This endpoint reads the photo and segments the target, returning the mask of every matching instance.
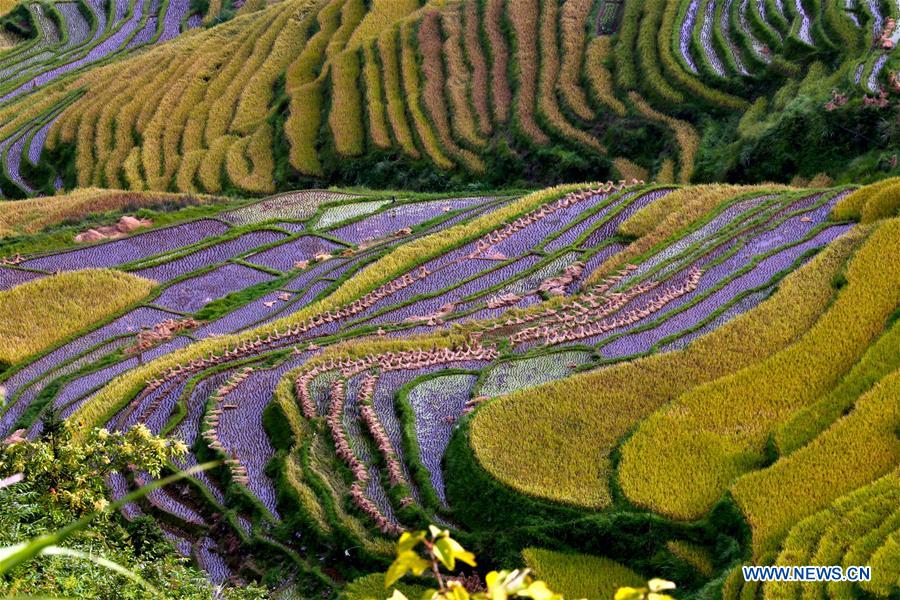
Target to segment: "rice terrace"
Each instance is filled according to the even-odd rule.
[[[0,596],[11,598],[453,600],[900,599],[900,163],[900,0],[0,0]]]

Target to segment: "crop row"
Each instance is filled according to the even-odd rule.
[[[620,478],[625,493],[636,503],[679,518],[689,518],[703,513],[721,496],[733,479],[751,469],[763,452],[767,437],[776,427],[804,405],[829,390],[858,358],[882,329],[887,318],[900,302],[898,271],[878,260],[878,254],[896,244],[896,229],[900,223],[886,222],[875,231],[855,255],[846,272],[848,282],[832,305],[801,340],[768,358],[729,376],[695,389],[678,398],[669,410],[661,411],[644,422],[623,448]],[[665,445],[671,450],[671,461],[658,458],[651,463],[644,462],[664,429]]]
[[[858,240],[849,239],[831,245],[828,250],[782,282],[777,293],[769,300],[701,338],[684,349],[638,359],[631,362],[513,393],[480,409],[471,425],[471,445],[481,464],[496,478],[519,491],[585,506],[602,507],[609,504],[610,453],[623,435],[674,395],[739,370],[781,350],[798,339],[816,321],[833,296],[830,283]],[[523,419],[536,423],[572,422],[580,425],[564,432],[541,426],[523,440],[515,424]],[[511,439],[517,439],[515,457],[507,451]]]
[[[805,583],[789,582],[767,583],[764,587],[764,592],[783,596],[814,593],[833,598],[852,596],[855,585],[878,596],[888,596],[894,583],[890,580],[891,561],[896,558],[896,541],[892,541],[900,524],[900,517],[896,509],[900,501],[900,474],[895,470],[886,475],[839,498],[832,504],[793,525],[775,562],[776,565],[833,564],[845,566],[868,565],[872,568],[872,581],[855,584],[848,582],[813,582]]]
[[[606,151],[595,129],[587,124],[599,117],[580,73],[598,70],[587,50],[598,46],[586,37],[591,4],[582,0],[560,6],[546,0],[531,0],[508,6],[504,2],[470,0],[459,6],[432,7],[401,19],[408,11],[398,6],[385,13],[358,0],[334,0],[319,7],[302,0],[251,13],[242,23],[230,22],[134,57],[125,63],[87,72],[70,85],[52,87],[62,93],[77,89],[84,94],[51,118],[46,144],[55,152],[73,144],[78,184],[217,192],[235,188],[256,193],[273,191],[278,139],[286,139],[291,165],[305,175],[320,176],[334,167],[328,152],[350,157],[363,155],[369,147],[394,148],[413,159],[424,156],[438,168],[480,173],[486,169],[488,138],[511,116],[522,147],[546,147],[554,140],[601,157]],[[14,143],[13,171],[18,172],[18,156],[25,151],[27,135],[4,128],[0,138]],[[279,100],[272,91],[283,76],[288,107],[285,120],[269,120]],[[624,157],[616,159],[623,172],[635,176],[644,170]],[[103,43],[125,36],[124,27],[111,32]],[[617,110],[624,106],[611,89],[609,98]],[[137,32],[142,16],[136,13],[129,22]],[[329,134],[324,142],[318,137],[324,123]],[[690,165],[684,164],[681,179],[689,177]],[[44,123],[33,122],[28,132],[37,131]],[[167,23],[159,40],[171,34]]]

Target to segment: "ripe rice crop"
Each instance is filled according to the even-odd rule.
[[[439,143],[437,127],[432,128],[432,123],[426,116],[423,110],[423,106],[427,105],[428,98],[426,93],[423,103],[423,95],[419,67],[417,63],[416,48],[414,44],[415,34],[414,27],[409,23],[404,23],[398,30],[401,74],[403,89],[403,93],[407,111],[411,117],[413,126],[419,140],[425,152],[434,163],[442,169],[452,169],[456,164],[445,155],[446,149]],[[438,99],[434,95],[433,100]]]
[[[872,593],[888,596],[891,584],[890,577],[878,569],[875,563],[879,543],[884,550],[889,543],[888,536],[899,525],[897,513],[890,514],[897,504],[898,474],[897,470],[840,498],[823,510],[808,517],[793,525],[775,562],[776,565],[817,564],[813,561],[827,558],[832,564],[855,565],[872,565],[873,581],[858,584]],[[825,584],[821,582],[773,582],[765,584],[766,592],[773,594],[821,593]],[[830,597],[852,596],[854,584],[848,582],[832,582],[827,584]],[[821,556],[825,549],[844,555]]]
[[[345,51],[337,56],[331,63],[332,107],[329,113],[329,126],[334,138],[335,148],[340,155],[355,156],[361,154],[364,149],[364,133],[362,121],[362,99],[359,91],[360,63],[359,54],[355,51]]]
[[[589,1],[474,0],[460,4],[339,0],[317,3],[299,0],[283,5],[252,2],[237,8],[244,20],[230,20],[96,69],[82,70],[78,59],[45,72],[51,78],[76,69],[79,73],[28,96],[35,102],[10,101],[0,108],[0,142],[14,146],[8,166],[12,180],[25,191],[38,184],[16,174],[21,150],[38,155],[46,133],[48,146],[57,150],[71,144],[79,184],[155,189],[268,191],[284,143],[291,167],[303,175],[328,181],[369,161],[369,150],[399,150],[412,160],[424,155],[430,165],[478,175],[487,162],[475,150],[497,142],[521,163],[526,180],[546,177],[531,164],[543,153],[528,152],[529,145],[543,146],[555,137],[565,144],[601,152],[608,125],[616,128],[629,109],[624,94],[641,91],[660,115],[659,99],[688,100],[678,114],[679,121],[706,129],[693,104],[744,111],[747,102],[734,94],[751,95],[764,59],[788,70],[783,50],[767,39],[775,58],[758,56],[749,69],[737,66],[728,32],[720,30],[728,12],[710,2],[695,3],[655,0],[625,7],[612,58],[609,35],[587,35],[590,28],[616,26],[618,6],[603,5],[597,15]],[[162,8],[135,5],[131,16],[121,10],[107,26],[102,9],[95,38],[88,43],[91,60],[110,57],[152,34],[154,22],[162,29],[159,41],[175,36],[188,9],[183,0]],[[841,9],[826,7],[824,16],[810,12],[810,35],[825,44],[834,39]],[[766,2],[731,7],[746,23],[741,42],[777,11]],[[742,80],[708,82],[694,75],[681,58],[678,45],[686,45],[698,72],[733,73]],[[650,165],[639,149],[615,149],[621,164]],[[395,178],[416,162],[388,160],[385,178]],[[518,136],[509,139],[493,125],[507,122],[513,112]],[[632,124],[659,118],[639,108]],[[608,61],[614,58],[618,86],[613,86]],[[257,149],[244,165],[240,159],[255,142]],[[8,57],[0,61],[0,73],[16,64]],[[287,107],[275,96],[283,80]],[[608,161],[579,157],[608,170]],[[345,165],[334,156],[364,157]],[[681,182],[690,176],[687,161],[682,161]],[[616,116],[602,114],[600,104],[610,107]]]
[[[272,142],[272,131],[268,125],[261,125],[250,137],[244,138],[229,147],[226,156],[226,171],[229,179],[241,188],[254,192],[274,192],[275,188],[274,171],[275,167],[271,152]]]
[[[453,138],[450,121],[459,122],[468,116],[471,127],[471,117],[463,113],[449,114],[445,99],[445,82],[444,62],[450,58],[445,58],[440,25],[440,14],[436,11],[426,11],[419,24],[416,39],[418,50],[422,57],[421,71],[424,81],[422,92],[422,103],[434,125],[440,146],[474,173],[484,171],[484,165],[480,158],[472,152],[457,145]]]
[[[732,480],[749,470],[758,461],[768,435],[794,412],[833,386],[881,330],[887,317],[900,302],[900,270],[879,263],[875,256],[894,247],[892,238],[900,228],[900,221],[887,221],[873,233],[854,256],[847,269],[848,284],[811,330],[793,345],[745,369],[684,394],[671,407],[646,420],[623,447],[620,475],[623,490],[634,503],[680,518],[691,518],[704,512],[720,497]],[[652,465],[643,462],[663,430],[670,459],[655,458]],[[722,403],[730,407],[723,417]]]
[[[176,175],[176,187],[186,193],[193,193],[197,191],[195,179],[198,170],[203,161],[205,154],[205,150],[197,150],[188,153],[180,160],[178,171]]]
[[[558,29],[559,11],[556,1],[540,0],[539,33],[539,54],[541,62],[538,77],[537,107],[540,113],[562,136],[573,140],[601,154],[605,154],[606,150],[595,138],[572,125],[562,113],[556,100],[556,86],[560,68],[558,43],[559,35]],[[622,174],[627,180],[645,178],[629,177]]]
[[[590,89],[597,99],[619,116],[625,116],[627,110],[624,104],[615,95],[613,76],[604,64],[612,54],[610,41],[608,37],[595,37],[588,42],[585,58],[585,71],[590,85]]]
[[[254,24],[257,33],[244,42],[245,59],[236,64],[232,62],[230,77],[226,80],[222,80],[216,95],[212,97],[205,134],[207,141],[212,141],[220,137],[230,130],[237,134],[247,132],[248,121],[256,121],[265,111],[267,104],[266,94],[270,94],[271,84],[265,89],[266,71],[262,70],[263,60],[270,52],[276,37],[281,31],[289,17],[293,16],[282,6],[273,11],[267,11],[261,14]],[[283,56],[290,52],[283,52],[282,56],[274,56],[272,62],[286,66],[291,56]],[[241,110],[239,103],[243,103],[247,108],[258,101],[261,105],[259,112],[249,112]],[[243,90],[255,76],[261,76],[263,80],[258,80],[260,88]],[[290,37],[300,37],[296,28]],[[239,108],[235,114],[235,105]]]
[[[885,218],[895,216],[900,208],[900,178],[892,178],[860,189],[849,195],[835,206],[832,214],[836,218],[855,218],[864,223],[870,223]]]
[[[198,171],[199,180],[205,189],[213,193],[218,193],[222,188],[221,174],[229,146],[235,143],[240,139],[235,136],[226,135],[216,139],[208,150],[204,155]]]
[[[664,103],[678,104],[684,101],[684,96],[667,81],[661,67],[665,57],[671,52],[666,42],[671,38],[671,27],[663,31],[663,15],[666,4],[665,0],[653,0],[643,4],[640,8],[642,15],[638,32],[636,46],[638,59],[637,63],[644,72],[648,80],[648,86],[653,90],[653,95]],[[669,57],[669,62],[675,62],[675,58]],[[677,7],[676,3],[672,3],[673,7]],[[676,63],[675,69],[679,68]]]
[[[0,292],[0,360],[12,364],[49,347],[91,324],[110,316],[145,297],[155,284],[151,281],[127,274],[104,270],[81,270],[47,277],[24,283],[10,290]]]
[[[290,115],[285,123],[285,130],[291,142],[291,164],[300,171],[305,174],[314,176],[322,174],[322,168],[318,158],[315,142],[320,123],[322,107],[322,84],[316,81],[297,86],[293,91],[290,107]]]
[[[381,75],[376,57],[377,50],[374,42],[364,45],[364,59],[362,68],[365,82],[365,99],[367,107],[367,118],[369,136],[377,148],[386,149],[391,146],[391,140],[387,118]]]
[[[842,265],[858,240],[843,238],[786,279],[770,299],[681,350],[640,359],[511,394],[480,408],[471,425],[471,444],[480,464],[494,477],[517,490],[563,502],[595,508],[607,507],[611,500],[607,482],[610,472],[609,454],[624,434],[678,393],[743,368],[788,346],[805,333],[832,299],[831,279]],[[529,422],[548,424],[547,428],[537,428],[524,440],[516,423],[527,415]],[[559,421],[573,424],[562,431],[548,425]],[[508,452],[510,440],[515,438],[516,456]]]
[[[579,118],[590,121],[595,115],[589,104],[579,81],[583,63],[586,41],[587,20],[593,4],[592,0],[569,0],[562,5],[560,22],[561,32],[561,51],[562,61],[557,86],[568,107],[572,109]]]
[[[485,140],[480,137],[475,117],[470,109],[468,93],[471,87],[471,79],[465,60],[463,41],[462,7],[458,10],[444,13],[441,17],[441,28],[446,39],[440,52],[435,53],[438,60],[445,59],[447,68],[446,87],[451,109],[449,116],[455,135],[468,145],[475,146],[484,145]],[[420,28],[419,35],[420,49],[430,48],[434,53],[434,42],[440,38],[433,29],[426,28],[431,16],[426,15]],[[438,71],[439,64],[430,65],[431,70]],[[434,62],[434,58],[425,57],[425,61]]]
[[[466,2],[463,7],[464,31],[463,43],[466,62],[471,67],[471,77],[468,91],[477,117],[479,133],[486,136],[492,132],[491,112],[489,103],[490,87],[490,75],[484,49],[482,45],[480,29],[481,25],[481,18],[479,10],[479,4],[475,2]]]
[[[300,53],[307,40],[305,33],[312,15],[311,6],[307,5],[300,10],[298,14],[285,14],[282,20],[271,27],[266,37],[272,34],[274,38],[269,49],[259,46],[254,49],[253,60],[244,65],[244,70],[249,77],[236,79],[231,83],[230,87],[240,89],[230,129],[238,133],[249,134],[257,127],[262,117],[268,113],[272,98],[272,92],[276,81],[288,66]]]
[[[527,566],[534,571],[536,576],[547,582],[548,586],[556,592],[571,598],[590,598],[603,599],[613,597],[618,589],[625,586],[638,587],[645,585],[644,578],[625,566],[607,558],[585,555],[566,553],[537,548],[527,548],[522,551],[522,556]]]
[[[539,145],[548,145],[550,141],[545,132],[540,128],[535,119],[535,107],[537,102],[539,65],[540,59],[537,46],[539,13],[539,0],[510,0],[508,4],[508,15],[515,35],[514,56],[519,74],[515,91],[515,121],[523,134],[533,143]]]
[[[740,478],[732,489],[735,500],[747,518],[752,528],[754,555],[758,556],[777,547],[782,537],[800,520],[826,507],[837,498],[894,470],[900,461],[900,442],[893,433],[900,423],[897,401],[900,396],[900,371],[894,371],[876,384],[858,400],[853,410],[805,447],[778,461],[770,467]],[[839,560],[834,561],[813,564],[837,564]]]
[[[807,444],[837,420],[845,411],[850,409],[860,396],[878,381],[900,366],[900,356],[893,351],[900,342],[900,324],[894,322],[866,352],[860,360],[836,387],[816,402],[802,409],[780,427],[774,436],[774,443],[781,455],[787,455]]]
[[[417,10],[420,6],[418,0],[375,0],[363,19],[354,30],[347,44],[348,49],[354,50],[364,43],[376,37],[384,30],[398,21]]]
[[[635,92],[629,92],[629,98],[643,115],[650,119],[666,124],[673,132],[678,143],[679,151],[679,163],[680,161],[678,180],[682,183],[688,183],[693,172],[695,158],[700,142],[699,137],[692,127],[686,122],[665,115],[656,111],[651,107]]]
[[[512,94],[507,76],[510,58],[504,28],[504,19],[505,11],[504,0],[487,0],[484,5],[484,20],[483,25],[489,46],[488,53],[491,72],[491,96],[494,119],[500,123],[505,123],[509,118]]]
[[[632,180],[645,180],[650,177],[648,171],[642,167],[622,157],[617,157],[612,162],[614,167],[619,176],[625,179]]]
[[[711,556],[707,550],[700,546],[679,540],[671,540],[665,544],[667,549],[678,558],[688,563],[703,575],[707,577],[712,577],[715,571]]]
[[[378,56],[383,75],[384,89],[388,118],[394,138],[405,153],[412,158],[419,158],[420,154],[414,142],[406,116],[406,109],[404,103],[405,92],[402,88],[398,47],[398,39],[399,31],[393,28],[385,31],[378,39]]]

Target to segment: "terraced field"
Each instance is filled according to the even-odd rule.
[[[151,514],[180,553],[193,557],[215,583],[252,580],[275,572],[302,597],[334,593],[354,578],[385,567],[397,534],[435,522],[451,527],[488,564],[527,564],[570,596],[606,597],[615,587],[658,575],[677,581],[683,597],[888,596],[896,593],[896,469],[900,461],[896,318],[900,304],[900,265],[895,261],[900,237],[894,182],[866,188],[647,184],[635,182],[562,185],[523,195],[431,196],[366,192],[297,191],[207,212],[200,218],[73,249],[7,257],[0,273],[0,312],[4,296],[88,269],[113,269],[155,282],[64,339],[37,339],[27,358],[13,357],[1,380],[9,398],[0,412],[0,431],[35,436],[57,419],[120,430],[142,422],[153,432],[186,441],[192,452],[172,470],[219,457],[223,466],[157,492],[125,511],[127,518]],[[810,588],[752,588],[740,578],[739,564],[804,564],[804,560],[834,564],[870,564],[883,571],[870,582]],[[126,471],[108,482],[115,497],[148,480],[146,473]],[[352,4],[333,3],[316,36],[352,17]],[[412,38],[381,38],[371,52]],[[467,40],[464,18],[456,41]]]
[[[95,542],[163,587],[189,571],[172,597],[195,599],[192,584],[213,585],[199,597],[377,599],[400,533],[440,525],[478,556],[478,566],[463,572],[470,587],[492,569],[528,568],[567,598],[609,599],[617,589],[661,578],[677,582],[676,599],[900,598],[897,494],[900,459],[900,76],[900,0],[0,0],[0,505],[0,548],[52,529],[60,485],[4,487],[28,468],[3,461],[23,440],[79,445],[125,439],[108,431],[129,431],[166,452],[164,473],[129,459],[76,480],[98,482],[82,510],[208,461],[217,466],[155,490],[84,532],[82,549],[93,557]],[[53,561],[11,578],[0,559],[0,595],[106,597],[115,584]],[[746,582],[743,565],[872,565],[869,582]],[[408,578],[401,588],[413,599],[430,580]]]
[[[844,3],[767,0],[642,0],[626,3],[603,0],[479,0],[435,1],[290,0],[242,5],[237,18],[202,30],[234,13],[235,6],[210,1],[204,15],[185,0],[143,3],[118,0],[103,6],[80,2],[23,3],[20,24],[7,30],[28,29],[35,36],[0,52],[0,188],[11,197],[89,185],[137,190],[262,193],[328,183],[425,189],[556,182],[596,176],[686,183],[693,180],[799,181],[896,170],[896,133],[889,127],[900,91],[899,6],[894,0]]]

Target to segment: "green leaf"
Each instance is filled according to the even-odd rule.
[[[402,593],[399,590],[395,589],[392,595],[387,599],[390,600],[408,600],[408,598]]]
[[[470,596],[465,587],[458,583],[450,582],[448,591],[444,595],[445,600],[470,600]]]
[[[562,596],[551,591],[543,581],[533,581],[526,589],[522,590],[517,593],[518,597],[532,598],[534,600],[563,600]]]
[[[153,586],[134,572],[114,562],[104,558],[80,551],[57,546],[50,546],[43,549],[41,555],[60,556],[65,556],[87,560],[99,565],[109,570],[120,574],[124,576],[145,588],[153,594],[157,596],[161,596],[160,592]]]
[[[455,558],[453,550],[449,543],[449,538],[439,538],[434,544],[432,550],[435,557],[443,564],[445,568],[451,571],[455,569]]]
[[[411,572],[417,576],[422,574],[425,570],[429,568],[430,563],[414,552],[410,550],[406,551],[400,552],[395,560],[390,566],[385,576],[385,588],[389,587],[408,573],[406,572]]]
[[[23,549],[27,544],[23,542],[15,545],[0,548],[0,561],[6,560],[6,557],[14,555],[17,552]]]
[[[490,598],[495,600],[507,598],[508,595],[513,594],[525,588],[528,582],[529,569],[522,569],[522,570],[491,572],[486,576],[486,581]]]
[[[100,514],[112,512],[130,502],[139,499],[154,490],[219,464],[215,461],[196,466],[190,469],[156,481],[141,488],[108,505],[101,511],[91,513],[55,532],[41,535],[15,547],[14,551],[0,556],[0,575],[7,573],[12,569],[38,556],[45,548],[58,545],[64,540],[73,534],[86,528],[89,523]]]

